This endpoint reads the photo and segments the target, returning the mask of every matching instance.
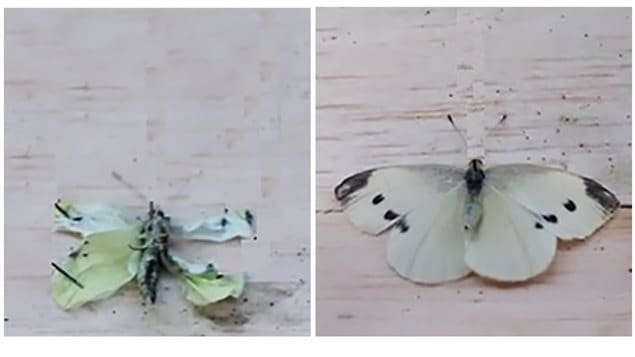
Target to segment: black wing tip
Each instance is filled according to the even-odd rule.
[[[348,199],[352,194],[366,186],[369,178],[376,169],[369,169],[352,175],[345,179],[339,184],[335,187],[334,192],[335,197],[339,201],[344,201]]]
[[[611,214],[617,210],[620,206],[620,202],[614,194],[595,180],[583,176],[583,180],[585,185],[585,191],[586,195],[598,203],[604,210],[607,214]]]

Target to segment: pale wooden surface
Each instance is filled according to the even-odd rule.
[[[445,117],[452,113],[458,127],[467,130],[471,156],[484,153],[486,164],[530,162],[561,167],[596,178],[616,192],[624,203],[631,203],[631,9],[317,9],[317,335],[627,335],[631,333],[631,211],[626,208],[593,238],[581,244],[561,247],[551,271],[532,282],[504,288],[472,276],[459,282],[430,287],[413,284],[394,275],[384,259],[384,236],[372,237],[359,232],[346,220],[333,197],[333,187],[344,177],[363,169],[388,164],[444,162],[465,165],[467,156]],[[506,113],[507,119],[499,126],[495,124]]]
[[[306,335],[310,332],[309,91],[309,10],[9,10],[5,12],[5,97],[5,333],[9,335],[71,334],[110,335],[212,335],[227,334]],[[184,218],[200,218],[204,212],[219,212],[223,203],[234,208],[251,208],[256,214],[259,240],[217,245],[176,241],[173,246],[186,257],[203,261],[213,259],[222,270],[248,272],[247,299],[199,314],[180,296],[175,279],[164,277],[156,306],[144,308],[134,286],[110,299],[70,313],[57,309],[50,294],[50,260],[63,260],[69,244],[77,243],[66,236],[52,233],[52,204],[56,198],[114,201],[144,211],[146,203],[110,175],[113,170],[162,206],[168,214]]]

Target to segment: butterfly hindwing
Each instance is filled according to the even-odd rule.
[[[396,223],[400,217],[409,213],[414,209],[422,205],[430,205],[434,200],[460,185],[463,181],[463,171],[452,166],[438,165],[423,165],[419,166],[400,166],[372,169],[355,174],[342,181],[335,189],[335,198],[342,203],[344,210],[354,225],[363,231],[372,234],[378,234]]]
[[[465,262],[465,244],[466,234],[459,223],[466,193],[465,185],[461,185],[442,195],[432,195],[416,208],[399,220],[391,232],[387,244],[387,261],[403,277],[417,282],[431,284],[460,279],[471,272]]]
[[[524,164],[494,166],[486,171],[487,184],[492,186],[499,193],[515,201],[519,204],[542,218],[545,229],[562,239],[585,239],[612,217],[619,206],[619,202],[615,195],[603,186],[592,179],[576,175],[566,171],[540,166]]]
[[[91,234],[83,240],[82,245],[69,256],[69,260],[63,270],[76,281],[71,280],[58,271],[54,272],[52,277],[53,295],[56,301],[62,308],[67,309],[78,307],[86,303],[108,297],[112,295],[136,275],[136,267],[132,262],[135,252],[130,248],[130,244],[135,244],[139,231],[139,227],[133,226],[105,232]]]
[[[468,266],[480,275],[494,280],[511,282],[526,280],[543,272],[547,269],[554,258],[557,244],[557,237],[543,226],[546,224],[541,218],[513,200],[498,192],[490,186],[484,185],[482,193],[482,200],[483,214],[478,226],[472,231],[466,242],[466,251],[465,260]]]

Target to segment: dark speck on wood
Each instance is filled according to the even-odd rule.
[[[337,319],[352,319],[354,316],[351,314],[338,314],[337,317]]]

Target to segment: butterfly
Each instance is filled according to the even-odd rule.
[[[434,284],[461,279],[472,272],[493,280],[507,282],[525,281],[546,271],[556,256],[557,240],[578,240],[587,238],[614,216],[620,204],[614,193],[593,179],[558,169],[528,164],[511,164],[485,168],[482,159],[472,159],[466,168],[444,165],[393,166],[370,169],[351,175],[335,187],[334,194],[353,225],[364,232],[376,235],[391,229],[386,245],[387,263],[401,276],[417,283]]]
[[[213,263],[193,264],[173,254],[169,249],[169,238],[174,235],[217,242],[222,242],[235,238],[255,238],[254,218],[250,211],[232,211],[225,209],[223,215],[188,224],[175,223],[151,202],[145,218],[138,218],[121,208],[112,205],[96,203],[73,203],[57,201],[55,205],[55,229],[80,235],[81,244],[68,255],[68,261],[62,267],[53,262],[52,290],[55,301],[64,309],[73,309],[90,302],[110,297],[131,280],[136,282],[144,301],[155,303],[157,296],[157,284],[162,271],[166,270],[176,277],[181,284],[185,298],[196,306],[207,305],[227,298],[241,296],[245,283],[243,274],[229,275],[221,274]]]

